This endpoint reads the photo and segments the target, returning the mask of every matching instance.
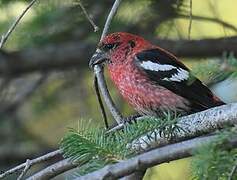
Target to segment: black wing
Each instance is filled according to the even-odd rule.
[[[168,89],[174,93],[178,95],[187,99],[191,104],[192,108],[192,112],[196,112],[213,107],[225,104],[213,95],[213,94],[201,81],[191,74],[190,70],[174,56],[167,52],[162,49],[156,49],[146,50],[141,52],[137,54],[134,60],[135,64],[144,72],[145,72],[150,79],[155,83]]]

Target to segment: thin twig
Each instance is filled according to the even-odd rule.
[[[62,154],[61,150],[58,150],[51,152],[40,157],[38,157],[32,160],[30,160],[30,164],[29,164],[26,162],[15,167],[1,174],[0,175],[0,179],[5,177],[10,174],[14,173],[24,168],[28,165],[28,166],[32,166],[38,163],[40,163],[48,160],[54,157]]]
[[[25,163],[26,163],[25,168],[24,169],[18,177],[17,180],[21,180],[26,173],[30,168],[31,167],[31,163],[29,159],[27,159]]]
[[[115,1],[110,12],[108,16],[105,24],[104,27],[100,40],[100,41],[105,37],[108,32],[110,24],[111,24],[112,20],[115,15],[122,0],[115,0]]]
[[[101,65],[95,65],[94,68],[94,72],[98,81],[98,85],[99,87],[106,104],[112,115],[118,124],[120,124],[123,122],[123,118],[121,114],[117,108],[116,107],[110,95],[104,78],[103,69]],[[115,0],[115,1],[108,16],[101,36],[100,41],[105,37],[108,32],[111,22],[116,13],[121,2],[121,0]]]
[[[98,81],[98,85],[99,87],[105,102],[113,117],[118,124],[121,124],[123,122],[123,118],[121,114],[117,108],[116,107],[111,97],[106,84],[104,77],[103,70],[102,66],[98,65],[95,65],[94,67],[94,71],[96,78],[97,76]]]
[[[188,39],[190,40],[191,33],[192,21],[192,0],[190,0],[190,8],[189,21],[188,34]]]
[[[20,21],[26,13],[33,5],[37,0],[32,0],[29,4],[23,11],[16,19],[5,34],[1,35],[0,44],[0,49],[2,49],[6,41],[7,41],[11,34],[19,23]],[[0,86],[2,87],[1,88],[0,92],[2,92],[3,88],[2,88],[4,84]],[[6,81],[8,81],[7,78]],[[5,81],[4,79],[3,81]]]
[[[33,5],[37,0],[32,0],[29,4],[14,22],[8,30],[6,34],[2,35],[0,43],[0,49],[1,49],[11,34],[19,23],[20,21],[26,13]]]
[[[228,175],[228,180],[234,180],[234,178],[233,178],[236,172],[237,168],[237,161],[236,163],[233,167],[231,171],[229,177]]]
[[[18,166],[2,174],[0,174],[0,178],[6,177],[5,176],[23,168],[24,168],[23,170],[17,179],[17,180],[21,180],[26,173],[33,164],[40,162],[45,158],[47,159],[52,157],[50,156],[53,154],[54,156],[54,153],[51,154],[48,154],[48,156],[43,156],[39,159],[40,158],[36,158],[36,159],[32,161],[28,159],[27,159],[25,163]],[[11,34],[15,29],[17,25],[18,25],[20,21],[31,7],[32,7],[37,0],[32,0],[29,4],[23,11],[16,19],[5,34],[1,36],[0,44],[0,48],[1,50],[5,43],[7,41]]]
[[[93,27],[94,28],[94,32],[96,32],[100,29],[99,28],[92,19],[87,12],[81,1],[82,0],[79,0],[78,3],[86,17],[90,23]]]
[[[236,32],[237,32],[237,27],[236,27],[233,25],[220,19],[211,17],[203,16],[196,15],[192,14],[192,20],[203,21],[207,21],[219,24]],[[183,14],[179,14],[174,18],[179,18],[190,19],[190,15]]]
[[[98,85],[97,77],[95,75],[94,77],[94,86],[98,102],[99,102],[100,108],[102,114],[102,118],[103,117],[106,129],[110,128],[109,127],[106,113],[106,112],[102,101],[99,90]]]
[[[49,166],[33,175],[27,178],[26,180],[35,180],[50,179],[58,175],[63,173],[64,172],[77,167],[79,165],[72,162],[68,159],[64,159]]]

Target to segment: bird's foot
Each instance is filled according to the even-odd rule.
[[[125,126],[129,124],[135,123],[137,121],[137,117],[138,118],[142,116],[139,114],[134,114],[136,115],[132,115],[128,117],[123,117],[122,119],[122,123],[120,124],[114,124],[107,129],[107,133],[113,132],[119,130],[123,129],[124,127]]]
[[[142,116],[139,114],[136,114],[132,115],[128,117],[124,117],[122,120],[123,123],[125,124],[129,124],[133,123],[137,121],[137,117],[138,118]]]

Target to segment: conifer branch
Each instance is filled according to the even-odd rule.
[[[81,177],[76,178],[75,180],[81,180],[94,179],[98,180],[107,179],[115,179],[123,177],[133,173],[133,172],[146,169],[156,165],[174,160],[180,159],[191,156],[194,150],[201,146],[202,145],[210,142],[216,138],[215,134],[214,136],[202,137],[200,137],[174,144],[159,148],[142,154],[122,162],[117,163],[113,165],[109,165],[99,170],[86,175]],[[228,144],[233,147],[237,147],[237,139],[233,139],[229,140]]]
[[[103,175],[101,177],[122,177],[138,170],[143,170],[154,165],[176,159],[189,156],[191,155],[191,151],[199,146],[202,141],[206,141],[208,142],[214,138],[214,136],[209,136],[211,137],[198,138],[171,145],[154,150],[135,157],[129,160],[113,165],[108,166],[100,170],[90,174],[84,177],[99,177],[94,175],[98,174]],[[174,141],[178,141],[203,134],[212,132],[216,129],[221,128],[227,124],[236,124],[237,114],[237,104],[231,104],[229,105],[223,106],[215,108],[209,110],[181,118],[178,125],[182,127],[186,131],[180,131]],[[65,159],[43,170],[28,179],[46,178],[53,177],[67,170],[71,169],[75,167],[72,163]],[[1,174],[4,177],[19,170],[24,168],[24,171],[22,171],[22,177],[31,166],[37,163],[42,162],[61,153],[60,150],[54,152],[56,155],[52,153],[51,155],[48,154],[38,158],[29,161],[10,170],[5,173]],[[136,145],[135,148],[144,150],[150,146],[145,147],[140,143],[137,144],[137,141],[134,141],[133,146]],[[166,139],[162,139],[158,142],[158,146],[165,145],[170,143],[170,141]],[[102,34],[102,38],[107,32],[110,25],[106,25]],[[234,140],[229,143],[236,147],[237,140]],[[143,143],[145,141],[147,146],[147,139],[142,139]],[[118,2],[117,7],[118,8],[120,1],[115,1],[115,3]],[[153,139],[157,140],[157,136]],[[54,64],[53,66],[59,67]],[[112,15],[110,20],[112,19],[113,15]],[[146,138],[147,136],[143,137]]]
[[[130,147],[135,149],[140,152],[142,151],[146,151],[151,148],[158,147],[169,144],[171,141],[175,142],[179,142],[183,140],[188,139],[213,132],[216,130],[223,128],[227,126],[232,126],[237,124],[237,103],[232,103],[234,104],[229,104],[216,107],[200,112],[179,118],[177,120],[177,124],[175,125],[179,128],[174,133],[174,137],[170,140],[162,136],[158,133],[152,133],[139,138],[131,143]]]
[[[237,168],[237,163],[236,161],[236,165],[233,167],[231,172],[228,178],[228,180],[234,180],[233,177],[236,172]]]
[[[156,137],[157,142],[155,142],[155,138],[150,138],[151,136],[150,134],[149,137],[145,136],[135,141],[131,144],[127,146],[128,148],[132,147],[142,151],[148,151],[144,148],[159,148],[157,147],[168,145],[175,142],[181,141],[185,139],[189,139],[194,137],[213,132],[213,131],[224,127],[228,125],[232,125],[232,126],[237,124],[237,103],[233,103],[235,104],[230,104],[217,107],[201,112],[187,116],[181,117],[177,124],[187,131],[180,131],[180,133],[174,135],[176,135],[173,139],[169,139],[161,138]],[[61,162],[59,162],[49,167],[48,171],[44,170],[40,171],[40,176],[44,176],[44,173],[48,174],[50,171],[50,176],[53,177],[59,174],[61,172],[57,171],[54,174],[50,169],[58,167]],[[25,163],[18,166],[0,175],[2,178],[19,170],[24,168],[26,165]],[[65,164],[65,166],[73,168],[71,160],[66,163],[60,165],[60,170]],[[36,164],[38,159],[44,159],[45,156],[47,157],[49,155],[45,155],[35,159]],[[178,156],[174,156],[172,160],[183,158]],[[55,152],[61,154],[61,149]],[[124,175],[130,175],[126,174]],[[142,152],[137,152],[140,153]],[[161,161],[164,162],[166,161]]]

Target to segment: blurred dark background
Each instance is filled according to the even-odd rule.
[[[4,170],[23,162],[28,158],[32,158],[58,148],[60,140],[70,128],[80,128],[80,123],[86,123],[90,120],[99,127],[104,125],[93,88],[93,73],[88,67],[88,62],[98,42],[104,22],[113,3],[111,0],[86,0],[80,1],[84,6],[100,30],[99,32],[93,32],[93,28],[84,15],[76,0],[50,0],[48,1],[39,1],[31,8],[10,37],[0,54],[0,141],[0,170]],[[192,0],[192,21],[190,38],[192,42],[197,43],[199,48],[192,48],[192,44],[187,45],[190,20],[190,0],[130,0],[123,1],[116,16],[113,20],[110,31],[125,31],[140,35],[162,47],[169,49],[180,57],[182,61],[192,69],[194,73],[213,89],[224,101],[229,102],[237,101],[236,82],[237,63],[234,53],[230,51],[233,47],[227,48],[218,53],[214,46],[218,46],[219,38],[222,44],[224,39],[231,40],[232,44],[236,48],[237,23],[236,0]],[[22,12],[29,2],[22,0],[0,0],[0,34],[4,34],[18,15]],[[109,81],[110,91],[119,109],[125,114],[129,114],[133,112],[117,93]],[[188,164],[185,159],[175,171],[182,171],[181,179],[188,174],[187,170],[183,171]],[[217,39],[214,44],[201,41],[210,38]],[[5,61],[10,61],[10,66],[4,66]],[[172,174],[168,174],[167,179],[172,179]],[[202,53],[202,48],[207,51]]]

